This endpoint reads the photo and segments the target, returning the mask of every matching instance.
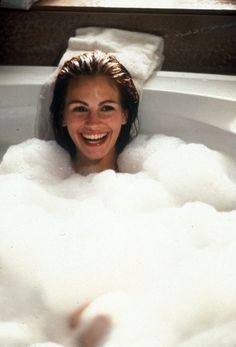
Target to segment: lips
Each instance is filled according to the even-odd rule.
[[[106,139],[108,135],[108,133],[100,133],[98,134],[81,134],[82,137],[85,142],[86,143],[92,145],[99,145],[105,142]]]

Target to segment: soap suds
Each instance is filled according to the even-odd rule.
[[[102,316],[110,322],[110,331],[104,343],[104,347],[158,347],[236,347],[236,271],[236,165],[233,160],[200,144],[188,144],[180,139],[163,135],[140,135],[124,151],[119,158],[120,174],[110,170],[84,177],[73,172],[68,155],[53,141],[47,142],[33,139],[9,148],[0,165],[1,227],[0,258],[0,345],[6,347],[84,347],[77,341],[96,318]],[[72,332],[68,325],[70,314],[84,306],[78,329]]]

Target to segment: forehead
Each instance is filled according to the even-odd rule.
[[[103,75],[98,75],[94,76],[82,76],[74,77],[69,83],[67,91],[67,96],[71,96],[69,95],[77,93],[84,95],[94,94],[95,93],[100,95],[104,95],[108,94],[119,98],[120,95],[118,87],[115,81],[110,78],[110,77]]]

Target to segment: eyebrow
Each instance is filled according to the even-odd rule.
[[[86,106],[87,106],[89,105],[85,102],[80,100],[72,100],[68,102],[67,105],[78,104],[78,103],[82,104]]]
[[[116,104],[119,102],[111,99],[106,99],[108,100],[105,100],[99,103],[99,107],[100,106],[106,103],[112,103]]]
[[[69,101],[67,105],[80,104],[87,106],[90,106],[87,103],[81,100],[77,99],[78,100],[73,100]],[[105,100],[99,103],[99,106],[101,106],[106,103],[111,103],[116,104],[119,102],[111,99],[106,99],[108,100]]]

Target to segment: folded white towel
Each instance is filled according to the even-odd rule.
[[[140,91],[144,83],[151,75],[155,69],[160,69],[163,61],[163,54],[164,42],[163,38],[154,35],[117,29],[90,27],[78,29],[77,28],[75,37],[69,39],[68,49],[63,56],[59,64],[62,65],[67,60],[86,51],[91,51],[98,49],[107,53],[114,54],[121,64],[125,66],[131,75],[138,90]]]
[[[39,0],[1,0],[1,7],[9,8],[24,9],[28,10],[33,4],[34,3],[38,1]]]
[[[146,33],[132,32],[124,30],[110,28],[84,27],[76,30],[76,36],[69,39],[68,48],[62,57],[59,63],[59,68],[68,60],[85,52],[98,49],[106,53],[110,53],[116,56],[120,63],[124,65],[131,75],[137,89],[140,93],[146,80],[152,75],[153,71],[161,68],[163,60],[164,39],[160,37]],[[54,83],[58,70],[56,70],[54,74],[50,77],[48,82],[43,86],[40,97],[36,119],[36,123],[35,130],[36,136],[42,139],[49,140],[53,138],[52,130],[50,124],[50,116],[49,109],[51,102]]]

